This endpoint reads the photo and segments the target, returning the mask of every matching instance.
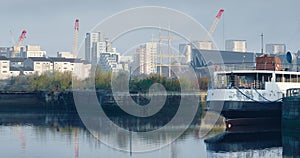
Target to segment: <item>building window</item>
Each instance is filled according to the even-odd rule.
[[[7,73],[7,71],[2,71],[2,73]]]
[[[2,68],[7,68],[7,66],[2,66]]]

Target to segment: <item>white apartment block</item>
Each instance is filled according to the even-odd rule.
[[[106,53],[106,42],[95,42],[94,44],[93,42],[92,49],[92,56],[91,63],[96,64],[98,64],[100,59],[100,57],[102,53]]]
[[[9,66],[10,68],[10,62],[8,58],[1,56],[0,57],[0,79],[6,79],[10,77],[10,71]]]
[[[35,74],[40,75],[46,72],[52,72],[56,71],[64,73],[65,72],[72,72],[78,79],[83,80],[89,77],[90,77],[91,69],[91,64],[80,59],[72,58],[60,58],[56,57],[50,58],[41,57],[19,58],[7,58],[3,56],[0,56],[0,80],[21,75],[28,75]]]
[[[17,68],[24,67],[24,61],[27,59],[25,58],[9,58],[10,62],[10,67],[16,67]]]
[[[139,72],[139,74],[152,74],[157,73],[157,43],[152,42],[148,42],[143,45],[139,46],[141,47],[136,50],[136,55],[135,59],[136,63],[137,64],[135,70],[136,68]],[[135,71],[134,69],[133,71]]]
[[[48,59],[52,60],[51,61],[53,65],[53,71],[64,72],[69,71],[73,71],[74,69],[74,63],[70,61],[73,59],[62,58],[56,57],[52,57]]]
[[[226,40],[225,43],[225,49],[226,51],[241,52],[246,52],[247,50],[247,45],[246,40]]]
[[[118,62],[120,61],[116,61],[117,58],[114,57],[119,56],[116,49],[112,47],[112,43],[109,39],[105,38],[104,39],[104,34],[101,32],[97,32],[95,33],[86,33],[85,44],[85,60],[86,60],[94,65],[98,64],[102,66],[105,70],[109,71],[110,70],[114,71],[119,68]]]
[[[120,62],[120,57],[119,53],[113,53],[109,52],[111,53],[101,53],[100,57],[99,64],[100,65],[102,70],[107,71],[111,71],[116,72],[120,70],[123,70],[123,68],[121,64],[119,64]]]
[[[41,73],[49,72],[53,72],[53,63],[48,58],[42,57],[34,57],[30,58],[27,58],[24,62],[24,67],[27,67],[33,69],[35,73],[37,73],[39,75],[43,74]]]
[[[72,72],[78,79],[82,79],[82,80],[88,77],[89,77],[91,68],[91,64],[87,63],[86,63],[82,60],[81,59],[77,59],[73,58],[74,59],[68,58],[58,58],[60,57],[54,58],[53,57],[48,59],[52,60],[51,61],[53,65],[53,71],[64,72]]]
[[[23,58],[36,57],[46,57],[46,51],[42,51],[40,46],[33,46],[27,45],[25,48],[21,49],[21,55]]]
[[[10,67],[10,76],[15,77],[21,75],[31,75],[35,73],[34,70],[28,67],[27,68],[21,67]]]

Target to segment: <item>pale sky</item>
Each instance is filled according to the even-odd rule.
[[[242,39],[247,41],[249,51],[260,51],[260,34],[263,32],[265,36],[264,43],[282,43],[286,44],[289,51],[296,52],[300,47],[300,14],[297,12],[300,5],[300,0],[288,0],[284,1],[266,0],[265,1],[259,0],[246,1],[236,0],[218,0],[214,1],[208,0],[193,0],[191,1],[177,0],[82,0],[4,0],[0,1],[0,17],[1,21],[0,38],[0,46],[12,46],[10,31],[13,32],[14,41],[17,41],[17,39],[23,29],[27,30],[27,37],[24,42],[24,45],[41,45],[42,49],[47,51],[47,54],[51,56],[55,55],[57,51],[71,51],[73,40],[73,26],[76,18],[80,18],[80,25],[79,44],[84,40],[85,33],[90,31],[95,25],[107,17],[123,10],[135,7],[148,6],[162,6],[178,10],[191,16],[208,29],[213,21],[219,9],[224,8],[225,12],[213,36],[219,48],[223,48],[223,34],[225,39]],[[126,23],[126,19],[122,22]]]

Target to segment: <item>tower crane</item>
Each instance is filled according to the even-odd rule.
[[[18,42],[14,45],[17,47],[19,47],[22,43],[26,37],[26,35],[27,31],[25,30],[23,30],[20,36]]]
[[[13,45],[13,50],[11,56],[12,57],[16,57],[17,55],[15,54],[20,53],[20,46],[26,37],[26,35],[27,31],[25,30],[23,30],[21,34],[17,43],[15,43],[14,47]]]
[[[75,20],[74,31],[74,39],[73,43],[74,41],[73,46],[73,54],[77,54],[78,45],[78,41],[79,27],[79,19],[77,19]]]
[[[205,36],[204,41],[210,41],[210,35],[211,37],[214,32],[218,23],[224,12],[224,9],[220,9],[217,15],[210,28],[207,35]]]

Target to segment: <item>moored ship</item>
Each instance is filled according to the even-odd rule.
[[[208,111],[219,113],[226,118],[226,123],[228,129],[233,125],[269,124],[280,124],[282,107],[282,99],[286,94],[286,90],[290,88],[300,88],[300,72],[284,70],[283,71],[281,62],[278,57],[272,57],[265,55],[266,56],[256,58],[256,66],[253,70],[248,69],[240,70],[221,70],[214,72],[214,80],[211,87],[208,91],[207,98],[207,105]]]

